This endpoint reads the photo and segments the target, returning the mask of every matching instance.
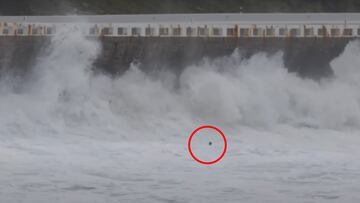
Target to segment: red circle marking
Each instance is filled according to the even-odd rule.
[[[188,149],[191,156],[194,160],[202,164],[204,164],[208,165],[216,163],[220,161],[224,156],[226,152],[227,148],[227,142],[226,137],[222,131],[216,127],[207,125],[208,126],[201,126],[197,128],[197,129],[192,132],[188,140]],[[191,142],[194,135],[199,131],[206,128],[208,129],[212,129],[218,132],[222,137],[224,141],[224,146],[222,154],[216,159],[212,161],[203,161],[196,157],[193,153],[191,147]]]

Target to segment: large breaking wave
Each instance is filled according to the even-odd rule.
[[[301,78],[293,73],[289,73],[284,67],[281,52],[271,56],[261,53],[244,60],[236,50],[231,56],[214,59],[203,59],[197,64],[188,67],[178,77],[168,73],[159,73],[157,77],[147,75],[134,65],[123,75],[114,79],[102,74],[92,74],[91,65],[101,51],[99,42],[84,38],[81,33],[70,28],[66,28],[53,37],[51,44],[39,59],[31,75],[18,86],[19,81],[13,78],[2,78],[0,85],[0,126],[0,133],[27,136],[49,134],[83,134],[95,136],[101,133],[125,137],[142,132],[165,136],[206,123],[225,126],[232,128],[246,127],[272,129],[282,125],[298,128],[320,128],[340,130],[360,128],[360,80],[360,45],[358,41],[350,42],[344,52],[331,63],[334,73],[334,77],[317,81]]]

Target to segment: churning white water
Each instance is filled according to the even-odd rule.
[[[358,41],[350,42],[344,52],[331,63],[335,77],[316,81],[301,78],[285,69],[282,60],[282,52],[269,57],[261,52],[244,61],[236,49],[231,56],[214,59],[203,59],[197,64],[186,68],[179,77],[165,73],[155,77],[145,74],[134,65],[123,75],[115,79],[102,75],[94,75],[91,71],[92,62],[102,50],[99,42],[84,38],[78,30],[66,28],[53,37],[51,44],[39,58],[31,74],[19,85],[15,85],[11,78],[1,79],[0,87],[0,202],[227,202],[360,202],[360,149],[360,45]],[[187,139],[192,130],[203,124],[217,125],[228,137],[229,151],[220,163],[210,166],[203,166],[191,159],[186,149]]]

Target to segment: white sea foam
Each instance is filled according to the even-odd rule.
[[[166,80],[166,74],[162,74],[162,78],[151,78],[134,66],[122,76],[116,79],[111,79],[104,76],[93,76],[90,69],[93,61],[101,50],[98,42],[89,40],[82,37],[80,32],[67,28],[54,37],[51,45],[45,54],[39,58],[32,81],[26,83],[26,89],[19,93],[4,92],[1,101],[2,114],[20,114],[13,119],[2,117],[3,125],[24,119],[30,122],[41,120],[52,124],[63,121],[71,126],[101,121],[117,125],[122,122],[142,122],[149,127],[155,127],[155,123],[170,122],[169,117],[176,124],[179,120],[185,122],[204,122],[226,124],[233,126],[246,126],[271,128],[280,124],[321,128],[339,129],[360,127],[360,94],[358,90],[360,83],[358,79],[360,72],[358,67],[359,43],[356,41],[349,44],[343,54],[331,63],[335,73],[334,78],[323,80],[319,82],[307,79],[300,78],[293,73],[288,73],[283,64],[281,52],[270,57],[261,53],[252,56],[249,60],[240,60],[239,54],[236,50],[232,55],[214,60],[206,59],[199,63],[188,67],[180,76],[179,89],[173,89],[175,81]],[[36,128],[36,122],[31,125]]]
[[[21,89],[14,90],[11,79],[1,80],[0,99],[0,201],[13,202],[26,199],[30,202],[48,202],[58,198],[65,193],[67,198],[58,202],[142,202],[177,201],[218,202],[222,200],[250,202],[301,202],[305,200],[319,202],[330,200],[342,202],[360,201],[357,192],[359,188],[359,170],[358,152],[360,120],[360,80],[360,44],[356,41],[349,43],[344,52],[331,63],[335,73],[334,77],[317,81],[301,78],[293,73],[288,73],[284,67],[281,52],[271,56],[259,53],[244,61],[236,50],[231,56],[214,59],[206,59],[185,69],[176,81],[173,76],[165,73],[156,78],[146,75],[135,64],[123,75],[115,79],[102,75],[94,75],[91,71],[92,62],[102,50],[99,42],[83,38],[79,32],[71,28],[66,28],[53,38],[50,46],[39,58],[28,81],[23,81]],[[218,125],[229,136],[229,151],[224,160],[214,167],[202,168],[189,157],[186,150],[187,137],[191,130],[202,124]]]

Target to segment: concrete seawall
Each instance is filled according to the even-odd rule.
[[[283,57],[286,68],[292,72],[297,72],[299,75],[316,79],[324,76],[328,76],[332,73],[329,62],[343,52],[344,48],[351,38],[234,38],[205,38],[201,37],[197,38],[189,38],[183,37],[179,38],[151,37],[105,37],[100,39],[102,46],[102,52],[94,63],[95,70],[102,70],[113,75],[120,74],[127,70],[131,62],[138,61],[142,70],[150,72],[159,69],[171,69],[172,71],[179,72],[188,65],[198,62],[204,57],[214,58],[231,54],[237,48],[245,59],[259,52],[264,52],[270,54],[283,51]],[[36,59],[49,44],[50,37],[25,37],[8,36],[4,37],[0,37],[0,60],[1,74],[8,72],[18,74],[26,73],[36,63]]]

